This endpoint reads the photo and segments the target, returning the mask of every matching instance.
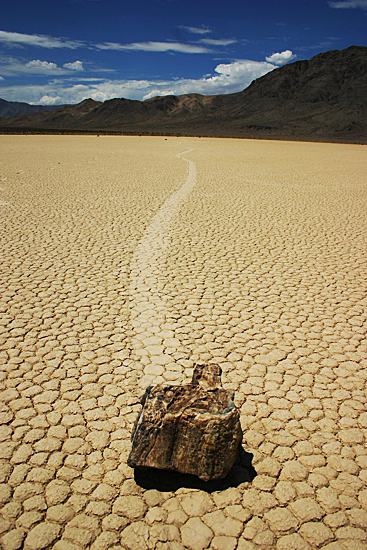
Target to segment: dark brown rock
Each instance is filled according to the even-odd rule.
[[[234,393],[221,388],[221,368],[216,365],[197,365],[191,383],[184,386],[157,386],[148,388],[142,400],[143,408],[135,424],[132,436],[132,449],[128,459],[128,465],[135,468],[153,468],[177,471],[181,473],[193,474],[205,481],[225,478],[234,463],[242,436],[239,414],[233,402]]]

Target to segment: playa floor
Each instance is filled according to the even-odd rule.
[[[77,136],[1,136],[0,201],[2,243],[0,269],[0,541],[4,550],[54,548],[60,550],[101,549],[218,550],[297,549],[361,550],[367,548],[367,338],[367,168],[366,146],[312,143],[169,137]],[[188,383],[195,363],[219,363],[224,388],[234,390],[244,435],[241,454],[228,479],[206,486],[194,478],[172,474],[135,472],[127,466],[132,427],[140,408],[140,399],[147,385]]]

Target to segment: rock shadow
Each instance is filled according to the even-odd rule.
[[[177,472],[148,468],[136,468],[134,471],[134,477],[136,484],[145,489],[155,489],[164,492],[174,492],[181,488],[187,488],[198,489],[209,493],[234,487],[246,482],[250,483],[255,478],[257,474],[252,464],[253,455],[247,452],[240,446],[234,465],[224,479],[205,482],[196,476],[189,474],[182,474]]]

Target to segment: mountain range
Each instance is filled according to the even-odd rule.
[[[298,61],[272,71],[252,82],[250,86],[241,92],[229,94],[206,96],[198,94],[172,95],[157,97],[143,101],[118,98],[100,102],[88,98],[77,105],[62,106],[51,111],[31,113],[0,120],[0,132],[66,132],[180,135],[282,139],[367,143],[367,47],[351,46],[344,50],[334,50],[319,54],[308,60]]]
[[[31,113],[42,112],[47,111],[47,112],[56,110],[60,109],[60,105],[55,106],[33,105],[23,102],[19,102],[7,101],[0,98],[0,118],[8,118]]]

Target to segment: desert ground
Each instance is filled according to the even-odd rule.
[[[54,548],[59,550],[102,549],[212,550],[293,549],[363,550],[367,548],[367,415],[366,408],[367,352],[367,159],[365,146],[335,144],[171,137],[77,136],[0,136],[1,289],[0,348],[0,478],[0,541],[4,550]],[[189,382],[195,363],[215,363],[221,365],[223,388],[234,390],[244,435],[241,455],[226,481],[205,484],[189,476],[135,472],[125,463],[131,448],[130,436],[145,387],[154,384],[179,384]]]

